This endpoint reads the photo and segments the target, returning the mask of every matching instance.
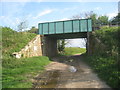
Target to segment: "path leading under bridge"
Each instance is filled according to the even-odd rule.
[[[64,56],[56,57],[52,58],[53,62],[49,64],[46,68],[46,71],[41,74],[36,76],[34,80],[33,88],[109,88],[110,90],[110,87],[104,82],[98,78],[97,74],[93,72],[89,66],[85,63],[83,59],[85,58],[81,55],[76,55],[74,56]],[[73,67],[76,69],[75,71],[73,68]]]

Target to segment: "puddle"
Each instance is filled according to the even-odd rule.
[[[38,77],[40,78],[36,78],[36,82],[34,83],[34,87],[37,88],[56,88],[56,87],[58,84],[59,77],[60,75],[60,71],[58,70],[54,70],[56,71],[46,71],[41,77],[41,79],[39,75]]]
[[[62,72],[59,71],[61,70],[49,70],[51,71],[46,71],[40,75],[38,76],[34,79],[36,81],[33,83],[33,87],[36,88],[56,88],[60,83],[64,83],[62,82],[61,81],[61,80],[60,80]],[[77,72],[77,70],[74,66],[70,66],[68,69],[70,69],[68,71],[73,73]],[[67,78],[66,76],[63,80],[65,82],[66,81],[65,78]],[[69,74],[68,76],[70,76]]]
[[[77,70],[74,66],[70,66],[69,69],[70,72],[76,72]]]

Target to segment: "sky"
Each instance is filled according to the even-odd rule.
[[[112,0],[104,2],[97,2],[93,0],[95,2],[88,2],[85,0],[86,2],[83,2],[79,0],[73,2],[72,0],[64,2],[66,0],[61,0],[61,2],[55,2],[55,0],[51,0],[51,2],[48,0],[44,1],[40,0],[36,0],[36,2],[32,0],[33,1],[25,0],[19,0],[16,2],[15,0],[9,1],[11,0],[2,0],[0,3],[0,26],[6,26],[11,28],[17,31],[18,28],[17,27],[19,24],[21,22],[25,20],[26,20],[27,24],[27,28],[25,29],[29,29],[33,26],[37,27],[39,25],[37,24],[42,22],[57,21],[70,19],[74,16],[77,15],[81,15],[79,14],[92,11],[95,13],[100,16],[101,15],[107,15],[109,18],[110,19],[117,15],[118,11],[118,1]],[[78,44],[72,45],[72,46],[77,46],[81,44],[79,42]],[[75,41],[75,40],[71,40],[71,42]],[[77,42],[79,40],[77,39],[76,39]],[[70,46],[71,46],[71,45],[67,45]],[[111,1],[113,2],[110,2]]]

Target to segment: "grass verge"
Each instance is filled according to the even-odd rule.
[[[99,77],[107,83],[110,87],[114,88],[118,88],[119,84],[118,86],[120,78],[120,73],[118,69],[119,66],[120,67],[117,62],[114,57],[106,57],[98,56],[94,55],[90,56],[85,55],[85,60],[84,61],[89,65],[90,65],[91,68],[97,73]]]
[[[43,71],[44,70],[44,66],[45,66],[50,63],[50,59],[49,61],[48,57],[42,56],[40,57],[24,58],[18,59],[12,58],[5,61],[4,59],[3,64],[3,79],[2,77],[3,81],[2,79],[3,88],[32,88],[32,80],[35,75]]]
[[[86,52],[86,49],[85,48],[73,47],[66,47],[64,52],[63,55],[70,55],[81,54]]]

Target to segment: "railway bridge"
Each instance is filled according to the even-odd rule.
[[[62,39],[67,39],[82,38],[87,38],[87,46],[86,44],[87,53],[89,53],[89,35],[91,31],[92,33],[92,20],[90,19],[77,19],[73,20],[59,21],[51,22],[39,23],[38,26],[40,36],[41,34],[42,48],[42,54],[45,56],[51,56],[49,57],[57,55],[57,40]]]

